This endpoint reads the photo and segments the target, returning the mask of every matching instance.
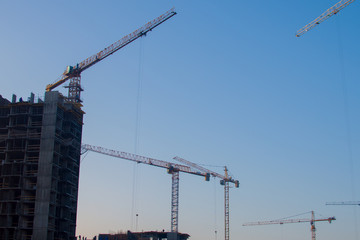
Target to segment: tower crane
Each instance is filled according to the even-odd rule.
[[[234,179],[228,175],[228,170],[226,166],[224,167],[225,175],[220,174],[207,169],[194,163],[179,157],[174,157],[173,159],[180,162],[197,169],[199,170],[207,173],[214,177],[217,177],[221,179],[220,182],[221,185],[224,185],[224,202],[225,208],[224,206],[225,218],[225,225],[224,223],[225,229],[225,240],[229,240],[229,188],[229,182],[234,183],[235,187],[238,188],[239,186],[239,181]]]
[[[205,181],[209,181],[210,177],[209,173],[203,172],[193,171],[190,167],[178,164],[168,162],[134,154],[130,153],[113,150],[87,144],[82,144],[82,153],[89,151],[96,152],[102,154],[135,162],[150,165],[167,169],[167,173],[172,174],[172,187],[171,210],[171,232],[178,232],[178,222],[179,200],[179,172],[182,172],[205,177]]]
[[[315,216],[314,211],[311,211],[311,219],[281,219],[277,220],[265,221],[251,222],[243,224],[243,226],[265,225],[272,224],[278,224],[293,223],[297,223],[310,222],[311,228],[312,240],[316,240],[316,233],[315,222],[323,221],[327,221],[330,223],[336,219],[335,217],[331,217],[324,219],[315,219]]]
[[[168,11],[157,18],[149,22],[140,28],[133,32],[125,36],[116,42],[107,47],[101,51],[91,56],[79,63],[73,66],[67,66],[66,69],[60,77],[54,83],[46,85],[46,91],[50,91],[62,84],[68,80],[70,80],[68,88],[68,100],[75,103],[81,103],[80,94],[83,90],[80,83],[81,81],[81,73],[85,70],[97,63],[139,38],[146,35],[150,31],[162,23],[174,16],[176,13],[174,7]]]
[[[360,207],[360,201],[345,201],[341,202],[327,202],[326,205],[359,205]]]
[[[337,14],[339,11],[347,6],[351,3],[355,1],[356,0],[341,0],[333,6],[327,10],[322,14],[314,20],[296,32],[296,37],[299,37],[316,26],[317,25],[324,21],[333,15]]]

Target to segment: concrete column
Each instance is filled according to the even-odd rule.
[[[33,234],[32,239],[40,239],[49,240],[53,238],[52,236],[48,236],[49,207],[51,194],[52,170],[53,156],[55,140],[56,118],[59,96],[59,92],[46,92],[45,97],[43,116],[43,120],[41,136],[40,151],[36,190],[35,214],[34,219]]]

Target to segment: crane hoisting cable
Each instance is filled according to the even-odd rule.
[[[66,87],[69,88],[69,93],[68,97],[69,101],[77,103],[81,102],[80,98],[80,94],[83,90],[80,85],[81,79],[81,73],[85,70],[109,56],[125,46],[129,44],[139,38],[146,35],[150,31],[162,23],[174,16],[176,13],[174,7],[168,11],[157,18],[149,22],[142,27],[131,33],[97,53],[91,56],[79,63],[73,66],[67,66],[64,72],[57,81],[53,83],[46,86],[46,91],[50,91],[69,80],[70,80],[69,86]]]

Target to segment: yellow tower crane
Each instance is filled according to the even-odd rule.
[[[296,37],[299,37],[316,26],[317,25],[324,21],[333,15],[337,14],[339,11],[347,6],[351,3],[355,1],[356,0],[341,0],[333,6],[327,10],[322,14],[314,20],[296,32]]]
[[[69,86],[66,87],[69,88],[68,96],[68,100],[75,103],[81,103],[80,94],[83,90],[80,85],[81,77],[81,73],[85,70],[97,63],[139,38],[146,35],[150,31],[162,23],[174,16],[176,13],[174,7],[168,11],[157,18],[149,22],[142,27],[131,33],[97,53],[89,57],[83,61],[73,66],[67,66],[66,69],[59,79],[53,83],[46,86],[46,91],[50,91],[62,84],[68,80],[70,80]]]
[[[283,219],[267,221],[263,221],[244,223],[243,226],[252,226],[259,225],[278,224],[293,223],[297,223],[310,222],[311,228],[312,240],[316,240],[316,233],[315,222],[323,221],[327,221],[330,223],[336,219],[335,217],[331,217],[324,219],[315,219],[315,216],[314,211],[311,211],[311,219]]]

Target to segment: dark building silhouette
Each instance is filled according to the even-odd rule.
[[[190,235],[182,233],[170,232],[166,232],[164,231],[160,232],[156,231],[136,232],[132,232],[128,231],[127,233],[107,234],[99,234],[98,239],[99,240],[187,240],[190,236]]]
[[[17,102],[14,94],[11,102],[0,95],[0,240],[16,239],[27,240],[38,240],[75,239],[75,235],[80,157],[83,119],[83,112],[78,104],[71,103],[57,91],[52,92],[46,92],[44,101],[40,99],[35,100],[33,93],[27,101],[21,99]]]

